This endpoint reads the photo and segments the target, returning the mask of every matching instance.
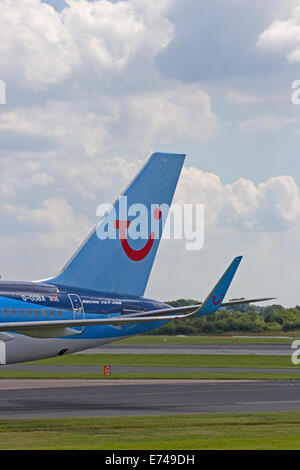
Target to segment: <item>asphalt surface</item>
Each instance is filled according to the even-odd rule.
[[[207,367],[185,367],[163,366],[114,366],[111,368],[112,374],[117,373],[139,374],[150,373],[173,373],[210,372],[235,372],[240,373],[244,372],[259,373],[273,373],[300,374],[300,366],[297,368],[251,368]],[[99,366],[73,366],[59,365],[55,366],[45,365],[33,365],[24,363],[26,364],[14,365],[0,365],[0,376],[2,371],[23,371],[57,373],[99,374],[99,376],[102,376],[102,366],[99,362]]]
[[[36,381],[8,380],[2,379],[0,383],[0,419],[31,418],[76,417],[154,415],[205,413],[295,411],[300,411],[300,381],[171,381],[165,380],[151,381],[147,380],[139,381],[116,381],[110,380],[82,381],[78,380],[72,381]]]
[[[80,354],[146,354],[215,354],[213,355],[222,354],[253,355],[291,355],[294,350],[291,346],[293,341],[291,337],[291,344],[251,344],[247,345],[237,344],[210,344],[188,345],[151,345],[147,346],[133,345],[112,345],[89,349],[82,352]]]
[[[99,373],[99,380],[42,380],[0,379],[0,419],[31,418],[108,416],[204,413],[245,412],[300,410],[300,380],[278,381],[182,380],[120,380],[102,379],[102,366],[69,366],[31,365],[23,364],[1,366],[0,370],[18,371],[23,370],[41,372],[60,372]],[[83,353],[122,354],[215,354],[292,355],[291,344],[253,345],[228,345],[224,344],[200,345],[165,345],[156,346],[111,345],[84,351]],[[228,372],[287,373],[300,374],[300,368],[292,369],[221,368],[181,367],[148,367],[112,367],[112,373],[197,372]]]

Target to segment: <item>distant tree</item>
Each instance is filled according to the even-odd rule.
[[[254,305],[244,304],[246,305],[234,306],[227,308],[222,308],[213,314],[202,317],[200,315],[188,320],[180,320],[172,321],[151,333],[152,334],[179,335],[179,334],[190,335],[213,334],[220,334],[232,332],[245,332],[256,333],[270,331],[291,331],[300,330],[300,307],[288,308],[276,304],[265,307],[258,307]],[[187,299],[180,299],[166,302],[169,305],[176,307],[199,304],[199,300]]]

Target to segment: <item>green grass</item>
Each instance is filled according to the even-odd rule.
[[[196,367],[219,367],[230,368],[234,367],[249,368],[288,368],[295,369],[300,367],[293,364],[290,356],[245,355],[225,355],[183,354],[75,354],[62,357],[32,362],[31,365],[47,365],[100,366],[108,364],[112,366],[153,366]]]
[[[262,334],[242,336],[237,337],[229,335],[215,336],[181,336],[139,335],[124,339],[114,343],[116,345],[169,345],[202,344],[286,344],[291,342],[293,337],[300,338],[300,332],[290,332],[286,333],[276,332],[271,334],[277,338]]]
[[[149,373],[145,372],[139,373],[114,373],[109,377],[102,377],[102,371],[99,370],[99,373],[61,372],[46,372],[19,371],[1,372],[0,379],[74,379],[80,379],[84,380],[89,379],[110,380],[131,379],[139,380],[143,379],[160,380],[158,379],[187,380],[264,380],[300,380],[300,374],[298,375],[286,373],[242,372],[227,372],[225,368],[223,372],[209,372],[167,373],[153,372]]]
[[[0,378],[25,378],[44,379],[48,378],[83,379],[107,379],[102,376],[102,365],[112,365],[112,379],[198,379],[239,379],[264,380],[268,379],[279,380],[300,380],[300,374],[272,371],[272,369],[296,369],[300,366],[293,365],[289,356],[211,355],[164,354],[160,355],[143,354],[139,355],[133,354],[75,354],[46,360],[23,364],[22,369],[10,370],[0,369]],[[147,372],[142,369],[147,366],[183,367],[187,369],[180,372]],[[98,370],[94,372],[86,372],[74,369],[71,373],[63,370],[63,366],[77,366],[83,368],[87,366],[98,366]],[[115,372],[113,368],[119,366],[134,366],[141,368],[133,373]],[[215,372],[204,370],[199,372],[189,371],[189,367],[214,368],[214,367],[223,368],[223,371]],[[258,371],[244,371],[230,372],[228,368],[270,369],[270,372]],[[26,369],[26,364],[44,366],[43,372]],[[53,372],[47,370],[47,366],[57,366],[57,371]]]
[[[300,435],[300,412],[283,412],[279,413],[213,414],[141,417],[54,419],[18,420],[0,420],[0,450],[35,450],[39,449],[48,450],[64,450],[68,449],[89,450],[199,450],[239,450],[294,450],[299,449]]]

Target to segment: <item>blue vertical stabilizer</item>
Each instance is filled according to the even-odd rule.
[[[141,170],[85,241],[79,248],[60,273],[56,277],[43,281],[63,285],[86,288],[109,293],[123,293],[141,296],[144,294],[161,237],[168,210],[171,204],[181,170],[186,155],[176,154],[154,153]],[[139,239],[136,235],[139,231],[141,235]]]

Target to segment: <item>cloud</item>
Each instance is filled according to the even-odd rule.
[[[33,87],[56,83],[70,75],[73,67],[80,59],[70,36],[64,25],[61,16],[52,7],[37,0],[27,0],[19,3],[3,0],[0,4],[0,13],[2,20],[2,25],[0,33],[0,68],[5,71],[6,78],[14,81],[14,77],[24,86]]]
[[[79,109],[71,103],[51,100],[46,102],[45,105],[33,106],[27,106],[23,108],[14,108],[0,115],[0,132],[4,133],[13,133],[33,138],[49,138],[63,146],[65,140],[67,148],[69,143],[83,149],[86,156],[93,156],[99,147],[105,150],[107,137],[106,123],[114,119],[114,110],[113,106],[107,113],[102,104],[101,108],[98,114],[91,112]]]
[[[48,167],[43,163],[43,159],[38,160],[33,152],[18,152],[14,154],[3,152],[0,153],[0,202],[6,204],[7,202],[12,203],[17,200],[31,202],[37,199],[37,193],[41,197],[48,192],[50,187],[55,183],[55,174],[51,173]],[[43,155],[46,161],[52,157],[51,152],[45,152]]]
[[[72,208],[65,199],[57,197],[51,197],[42,201],[42,206],[34,209],[25,208],[19,216],[19,219],[23,226],[23,231],[27,226],[30,231],[34,230],[36,235],[37,241],[41,247],[56,248],[66,248],[73,245],[78,245],[91,226],[89,219],[82,214],[75,214]]]
[[[199,86],[191,86],[177,86],[160,92],[138,95],[131,99],[128,105],[129,116],[132,116],[138,125],[134,127],[139,132],[146,134],[148,139],[158,138],[162,142],[169,142],[175,139],[182,138],[189,138],[199,142],[207,141],[219,132],[222,126],[217,117],[211,109],[211,100],[210,96],[199,88]]]
[[[277,18],[259,35],[257,43],[257,48],[272,54],[279,54],[285,56],[287,62],[294,63],[298,63],[300,60],[300,2],[298,0],[293,2],[295,6],[287,13],[288,10],[281,12],[281,15]]]
[[[239,91],[235,89],[231,89],[226,93],[226,97],[228,101],[239,104],[249,104],[256,103],[260,101],[259,97],[250,94],[242,93]]]
[[[200,2],[196,0],[169,0],[79,1],[1,0],[0,5],[1,22],[0,39],[0,78],[7,84],[7,104],[0,107],[0,167],[1,271],[5,278],[43,278],[58,270],[79,245],[97,221],[96,210],[99,203],[112,202],[154,150],[187,152],[193,165],[212,170],[208,172],[185,165],[175,198],[182,203],[204,203],[208,236],[202,253],[188,253],[169,242],[161,251],[157,261],[165,267],[152,278],[162,299],[185,287],[181,295],[198,295],[198,284],[207,285],[207,275],[214,282],[216,269],[229,256],[246,252],[254,266],[252,280],[245,276],[247,286],[257,284],[257,261],[265,258],[264,279],[269,279],[267,261],[281,251],[286,235],[292,248],[286,247],[285,257],[290,260],[296,249],[299,225],[299,191],[295,180],[297,168],[291,165],[292,154],[279,166],[274,132],[293,123],[288,108],[265,107],[274,104],[280,80],[282,102],[290,100],[282,79],[282,56],[292,61],[292,54],[298,47],[296,13],[280,0],[217,0],[213,2]],[[268,30],[275,20],[285,22],[295,17],[296,35],[290,42],[282,36],[284,47],[280,49],[280,39],[274,46],[256,45],[261,33]],[[268,131],[258,137],[275,146],[272,155],[274,165],[264,164],[264,156],[257,153],[250,168],[253,132]],[[223,126],[230,118],[241,123],[240,130],[231,140],[231,128]],[[233,175],[252,173],[250,179],[235,177],[232,184],[225,184],[218,174],[232,181]],[[263,80],[264,73],[279,72]],[[274,248],[267,259],[266,253],[272,244]],[[187,274],[183,283],[182,266]],[[271,178],[274,170],[279,177]]]
[[[226,92],[226,99],[231,103],[242,105],[257,105],[263,104],[262,105],[286,104],[286,94],[270,94],[262,93],[264,94],[253,93],[249,93],[232,88]]]
[[[0,32],[0,68],[5,71],[6,79],[28,88],[37,89],[56,84],[70,77],[75,70],[84,74],[87,68],[101,77],[106,71],[118,72],[122,70],[137,57],[147,57],[151,59],[168,44],[173,35],[173,24],[164,16],[172,0],[163,0],[153,7],[144,0],[131,0],[116,3],[106,0],[89,1],[85,0],[66,0],[67,6],[59,12],[49,5],[38,0],[28,0],[21,2],[12,2],[8,0],[3,0],[0,4],[0,12],[2,24]]]
[[[300,198],[299,189],[293,177],[289,175],[273,177],[266,181],[255,185],[253,181],[243,178],[239,179],[233,183],[224,185],[218,176],[212,173],[207,173],[193,167],[184,168],[179,185],[176,200],[182,204],[187,203],[201,203],[205,205],[205,224],[208,229],[214,227],[227,228],[234,230],[256,232],[275,232],[289,229],[300,225]]]
[[[44,248],[57,249],[65,249],[71,246],[78,246],[86,235],[88,230],[92,228],[91,221],[83,214],[75,214],[73,209],[63,197],[50,197],[38,202],[38,206],[34,208],[30,208],[20,202],[17,204],[6,203],[1,205],[1,209],[2,219],[10,223],[10,228],[17,232],[21,230],[23,235],[28,234],[32,235],[36,249]]]
[[[162,49],[155,59],[162,73],[168,77],[175,77],[183,81],[213,80],[228,77],[240,77],[265,73],[278,68],[278,63],[274,63],[272,59],[261,54],[256,46],[257,38],[261,31],[265,29],[273,17],[274,11],[280,10],[280,0],[245,0],[241,1],[231,0],[216,0],[212,2],[200,2],[196,0],[183,0],[175,3],[169,15],[175,27],[176,33],[166,48]]]
[[[60,152],[67,154],[72,153],[72,158],[79,154],[89,158],[98,158],[104,155],[117,155],[122,153],[121,149],[128,145],[135,149],[135,153],[149,151],[155,142],[166,143],[179,139],[189,138],[197,142],[207,141],[219,133],[222,125],[211,108],[211,97],[198,86],[170,84],[166,89],[138,92],[133,95],[131,93],[115,96],[106,95],[100,91],[96,96],[89,96],[86,100],[68,101],[49,100],[43,105],[19,107],[12,108],[0,114],[0,132],[3,139],[18,135],[31,139],[44,139]],[[92,109],[90,102],[94,98]]]
[[[226,224],[244,229],[260,231],[279,231],[287,229],[299,224],[300,220],[300,202],[299,189],[293,177],[289,176],[280,176],[270,178],[269,180],[256,186],[249,180],[241,179],[231,185],[226,185],[225,190],[226,196],[225,198],[224,211],[220,213],[220,220]]]
[[[280,117],[273,115],[263,115],[255,118],[244,121],[240,123],[239,127],[242,131],[253,132],[259,132],[263,131],[272,132],[278,131],[288,125],[291,124],[297,123],[297,120],[294,118],[286,118]]]

